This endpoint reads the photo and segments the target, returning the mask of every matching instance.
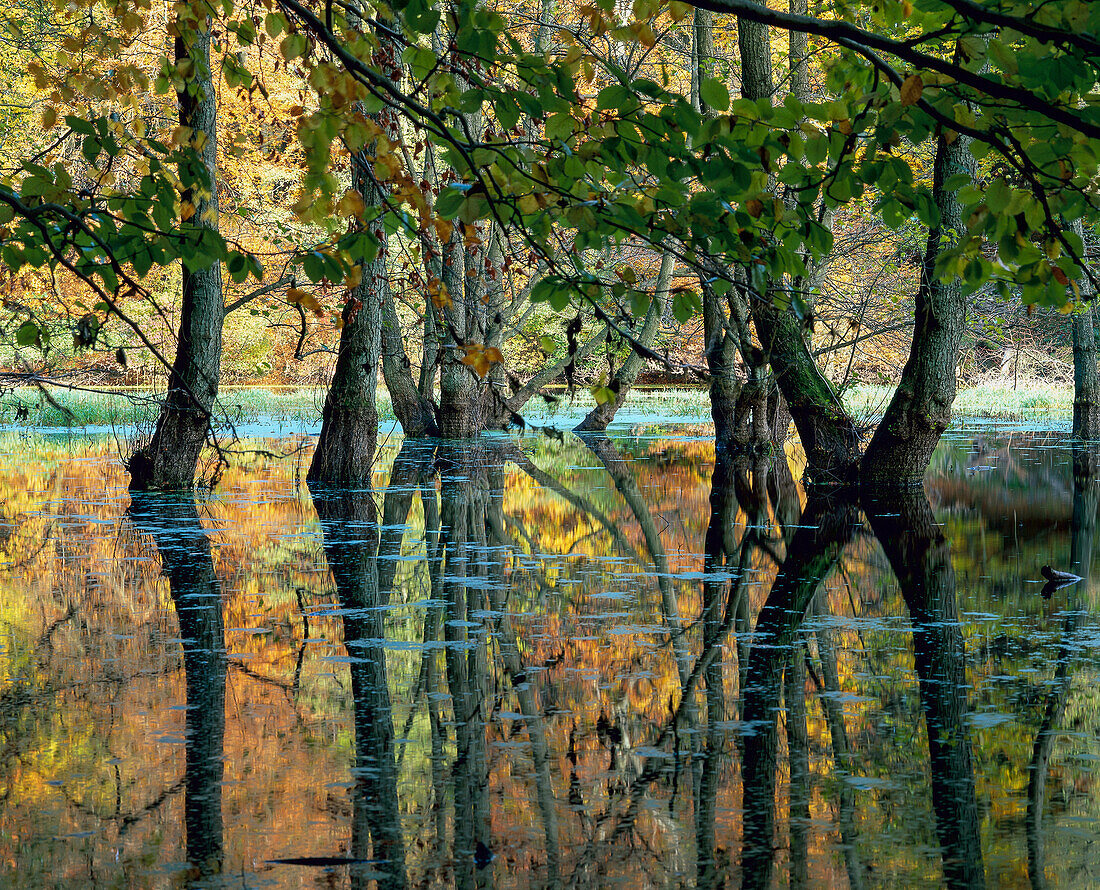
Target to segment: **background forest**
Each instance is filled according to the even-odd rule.
[[[737,0],[615,3],[302,4],[297,1],[196,3],[5,3],[0,64],[0,226],[5,378],[12,384],[127,385],[162,393],[147,409],[158,425],[134,445],[129,467],[138,487],[188,486],[203,444],[215,444],[220,382],[328,386],[314,478],[363,479],[373,455],[379,372],[405,434],[462,437],[522,422],[524,407],[550,384],[588,387],[595,403],[582,428],[605,429],[635,383],[706,385],[719,441],[753,446],[785,435],[789,412],[815,467],[831,477],[858,460],[868,432],[838,405],[853,383],[904,384],[906,476],[919,475],[928,458],[912,420],[924,416],[927,440],[948,421],[956,381],[1023,387],[1073,380],[1073,342],[1093,344],[1086,242],[1095,215],[1097,10],[1076,0],[1043,5],[962,0],[776,7]]]

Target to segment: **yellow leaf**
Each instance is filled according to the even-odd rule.
[[[920,74],[912,74],[905,79],[900,89],[900,97],[902,106],[910,106],[916,104],[921,97],[924,85]]]
[[[606,386],[598,385],[590,388],[597,405],[602,405],[610,402],[614,400],[616,394]]]
[[[693,8],[690,5],[679,0],[672,0],[669,4],[669,13],[673,22],[678,22],[682,20],[690,14]]]
[[[438,279],[432,278],[429,282],[428,288],[430,297],[432,302],[437,308],[446,309],[453,306],[453,301],[446,286]]]
[[[465,353],[464,357],[460,359],[461,363],[471,368],[480,378],[484,378],[494,364],[501,362],[503,358],[502,353],[495,347],[484,347],[480,344],[468,344],[463,347]]]
[[[357,264],[349,269],[345,277],[345,285],[350,291],[360,285],[362,281],[362,266]]]
[[[50,129],[57,123],[58,117],[57,110],[52,106],[47,106],[42,113],[41,121],[43,129]]]
[[[445,243],[449,241],[453,232],[453,224],[448,220],[437,218],[433,218],[432,223],[438,238],[441,243]]]
[[[174,145],[181,146],[187,143],[192,139],[193,131],[190,127],[182,126],[176,126],[170,137],[170,142]]]
[[[299,305],[303,308],[311,311],[318,317],[322,317],[324,313],[319,301],[315,295],[310,292],[297,288],[291,288],[287,290],[286,299],[288,303]]]
[[[361,217],[365,210],[365,203],[362,197],[357,191],[348,189],[337,204],[336,211],[337,215],[344,217],[349,216],[357,218]]]
[[[186,221],[193,217],[196,211],[195,205],[188,201],[183,201],[181,205],[180,213],[182,221]]]

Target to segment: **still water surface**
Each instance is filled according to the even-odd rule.
[[[371,491],[309,491],[298,476],[306,460],[245,456],[207,498],[130,497],[112,445],[10,437],[0,440],[0,884],[23,887],[687,887],[1100,886],[1100,806],[1094,777],[1100,752],[1100,602],[1094,581],[1044,590],[1042,565],[1090,576],[1098,493],[1088,454],[1073,455],[1063,433],[984,427],[955,431],[937,453],[925,489],[878,499],[808,498],[785,463],[715,460],[706,436],[490,439],[460,450],[384,447]]]

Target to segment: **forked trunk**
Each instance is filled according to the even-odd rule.
[[[859,458],[859,433],[829,381],[822,375],[807,345],[802,323],[790,310],[775,305],[770,287],[759,298],[751,299],[752,318],[762,348],[773,370],[778,388],[785,399],[807,457],[807,474],[811,480],[823,482],[843,481]],[[741,58],[743,96],[756,101],[772,99],[771,51],[767,26],[743,19],[738,21],[738,42]]]

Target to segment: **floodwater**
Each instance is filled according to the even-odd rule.
[[[693,887],[1100,886],[1100,623],[1100,588],[1090,579],[1098,493],[1095,455],[1072,451],[1063,432],[984,426],[955,430],[936,453],[925,490],[858,499],[806,497],[797,462],[715,461],[709,441],[690,432],[581,441],[575,437],[490,438],[458,449],[382,448],[372,490],[309,490],[301,480],[306,456],[241,455],[213,493],[199,498],[131,497],[113,444],[8,435],[0,443],[0,885],[24,887],[520,887]],[[1044,583],[1043,565],[1086,577],[1065,587]]]

